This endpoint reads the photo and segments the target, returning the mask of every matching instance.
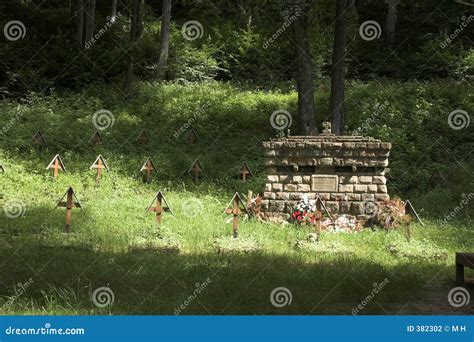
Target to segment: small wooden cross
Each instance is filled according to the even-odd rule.
[[[253,174],[248,165],[246,162],[244,162],[241,167],[240,171],[239,176],[242,181],[246,181],[246,179],[252,176],[253,176]]]
[[[324,128],[322,133],[325,134],[330,134],[332,133],[331,128],[331,122],[323,122],[323,126]]]
[[[47,170],[49,169],[53,169],[53,177],[55,180],[58,176],[59,170],[61,170],[66,173],[66,169],[59,154],[56,154],[46,168]]]
[[[142,145],[145,145],[149,143],[149,139],[147,134],[145,130],[142,130],[138,136],[135,142]]]
[[[316,196],[316,202],[315,202],[317,210],[318,211],[322,214],[321,208],[323,209],[328,216],[332,222],[336,222],[329,211],[318,193]]]
[[[225,210],[224,211],[225,214],[232,214],[233,216],[233,235],[234,239],[238,238],[238,217],[242,212],[243,211],[239,208],[239,204],[242,205],[244,211],[249,215],[249,213],[247,209],[238,192],[235,192],[235,193],[232,199]]]
[[[321,233],[321,217],[322,219],[321,204],[323,204],[324,205],[318,194],[319,201],[317,198],[316,203],[316,213],[315,211],[314,216],[316,223],[315,230],[316,228],[316,234],[318,235],[318,239]]]
[[[424,226],[424,224],[419,216],[417,212],[414,208],[409,199],[405,203],[404,210],[405,208],[405,214],[408,215],[409,215],[417,219],[418,222],[423,226]]]
[[[102,156],[103,155],[99,155],[91,166],[90,169],[97,169],[97,173],[96,180],[98,181],[101,177],[102,169],[105,169],[107,173],[109,170],[108,166],[107,166],[106,162]]]
[[[192,127],[187,136],[187,138],[188,142],[192,144],[196,144],[198,139],[195,131]]]
[[[102,137],[98,131],[96,131],[91,138],[90,137],[89,143],[95,146],[100,145],[103,143]]]
[[[153,161],[150,159],[152,158],[148,158],[141,168],[140,171],[144,172],[144,180],[148,183],[150,183],[152,177],[152,173],[157,171],[156,166],[155,168]]]
[[[147,209],[147,212],[154,212],[156,215],[156,220],[158,229],[159,228],[161,224],[161,214],[164,212],[170,212],[173,216],[174,214],[165,197],[161,191],[158,191],[158,192],[153,200]],[[164,207],[163,205],[163,201],[165,205]]]
[[[195,160],[192,165],[185,173],[194,175],[193,176],[193,180],[196,184],[199,178],[202,174],[203,173],[203,169],[199,160]]]
[[[35,147],[40,151],[47,146],[42,134],[41,131],[38,130],[33,136],[32,142]]]
[[[79,208],[83,210],[82,206],[79,200],[78,200],[72,187],[69,187],[65,194],[62,197],[57,204],[57,207],[65,207],[66,209],[66,213],[65,232],[69,232],[69,228],[71,223],[72,208]],[[64,201],[65,197],[67,199]]]

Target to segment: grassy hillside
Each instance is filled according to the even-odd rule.
[[[295,114],[296,94],[290,90],[269,92],[243,91],[226,84],[210,83],[197,85],[143,85],[137,95],[126,102],[115,85],[82,93],[53,94],[45,98],[32,95],[22,103],[4,102],[0,104],[0,163],[7,169],[0,177],[0,204],[5,210],[18,204],[22,215],[16,219],[0,214],[0,290],[4,303],[0,308],[1,313],[88,313],[171,314],[187,300],[183,314],[338,313],[347,314],[370,294],[375,284],[388,279],[387,285],[361,313],[389,313],[456,312],[445,300],[454,280],[453,256],[455,251],[472,250],[474,239],[472,224],[472,205],[460,205],[460,201],[472,192],[472,127],[456,131],[447,124],[447,114],[458,107],[472,112],[472,95],[464,85],[406,84],[402,90],[395,84],[353,84],[348,90],[348,129],[392,142],[390,193],[411,199],[427,223],[425,227],[414,225],[410,243],[403,231],[366,230],[357,234],[323,234],[320,243],[301,243],[311,231],[289,225],[279,226],[253,221],[241,222],[239,242],[230,241],[231,225],[223,212],[233,192],[261,191],[264,180],[261,141],[276,136],[269,122],[270,113],[282,107]],[[85,210],[73,210],[71,234],[62,233],[66,211],[54,207],[68,187],[72,185]],[[158,189],[163,190],[175,214],[165,214],[161,230],[157,231],[153,214],[144,212]],[[93,124],[93,114],[102,109],[112,112],[114,123],[102,131],[103,146],[94,147],[87,143],[96,129]],[[116,297],[113,306],[99,309],[90,301],[94,289],[109,286]],[[292,292],[292,304],[283,308],[275,308],[270,301],[270,294],[275,287],[286,287]],[[187,177],[178,178],[195,159],[201,160],[205,174],[197,186]],[[99,153],[106,158],[110,171],[98,184],[89,168]],[[60,153],[67,169],[55,182],[45,167],[56,153]],[[158,169],[151,184],[143,184],[139,170],[147,157],[151,157]],[[40,154],[31,147],[31,136],[37,129],[43,132],[48,148]],[[236,180],[236,173],[245,159],[256,175],[249,183]],[[318,123],[325,119],[327,93],[318,94]],[[151,141],[146,147],[133,142],[142,129],[146,129]],[[191,145],[185,141],[189,124],[198,132],[198,144]],[[435,168],[442,171],[447,183],[432,182],[429,177]],[[455,217],[446,224],[437,220],[461,206]],[[209,277],[208,285],[192,301],[188,299]],[[20,296],[17,289],[31,278],[33,282]],[[243,252],[229,252],[228,248],[238,248]],[[439,131],[439,138],[427,132]]]

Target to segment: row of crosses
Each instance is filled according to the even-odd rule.
[[[241,214],[244,213],[250,216],[249,212],[239,193],[235,192],[231,201],[224,211],[225,214],[233,215],[232,234],[236,240],[238,237],[238,219]],[[68,189],[58,202],[56,207],[62,207],[66,208],[66,220],[64,229],[66,233],[70,231],[72,213],[72,208],[78,208],[83,210],[83,207],[81,203],[78,199],[72,187],[69,187]],[[147,207],[146,212],[151,212],[155,214],[156,218],[156,224],[158,229],[160,228],[162,219],[162,214],[168,212],[175,216],[167,200],[162,192],[159,190],[148,207]]]
[[[52,169],[53,171],[53,177],[55,180],[58,176],[60,171],[66,172],[65,166],[59,154],[56,154],[46,168],[47,170]],[[151,181],[153,172],[158,172],[151,158],[148,158],[139,170],[143,173],[143,178],[146,183],[150,183]],[[199,160],[195,160],[190,167],[182,174],[190,174],[194,182],[197,183],[204,171],[202,166]],[[89,168],[97,170],[96,180],[100,180],[104,169],[107,173],[109,169],[105,159],[100,154]],[[239,174],[239,178],[244,181],[253,175],[247,163],[245,161],[241,167]],[[5,171],[2,165],[0,165],[0,173]]]

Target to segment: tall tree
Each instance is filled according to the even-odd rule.
[[[345,75],[345,60],[346,52],[347,30],[347,21],[346,17],[347,5],[347,0],[336,0],[336,15],[332,58],[331,81],[331,89],[329,110],[331,123],[332,123],[332,132],[339,135],[342,134],[344,126],[344,103],[345,95],[344,91]]]
[[[113,23],[114,23],[116,19],[117,13],[118,0],[113,0],[112,3],[111,17],[110,21]]]
[[[388,44],[392,45],[395,41],[396,36],[397,14],[397,9],[398,1],[400,0],[387,0],[388,8],[388,10],[386,20],[386,36]]]
[[[76,40],[77,44],[80,48],[83,46],[84,40],[83,42],[84,24],[84,4],[83,0],[78,0],[74,2],[76,7],[75,8],[75,12],[76,34]]]
[[[126,93],[130,93],[132,89],[133,79],[134,59],[133,61],[134,50],[135,50],[134,46],[136,42],[140,36],[141,32],[141,23],[144,4],[144,0],[133,0],[131,12],[130,38],[130,47],[128,51],[128,56],[126,76],[125,83],[125,89]]]
[[[158,75],[159,79],[164,79],[166,75],[166,70],[168,58],[169,50],[170,30],[171,6],[171,0],[162,0],[162,16],[161,21],[160,44],[160,56],[158,66]]]
[[[86,1],[84,5],[85,9],[85,32],[84,41],[85,43],[89,42],[93,38],[95,26],[95,16],[96,0],[84,0]]]
[[[313,65],[307,29],[308,23],[308,18],[307,9],[303,0],[298,0],[296,4],[293,8],[292,14],[298,18],[292,24],[293,41],[295,48],[297,64],[296,79],[298,95],[298,124],[301,135],[316,135],[318,131],[315,123],[314,112],[314,95],[315,93],[313,79]]]

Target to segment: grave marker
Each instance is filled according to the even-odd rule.
[[[102,171],[102,169],[105,169],[107,173],[109,170],[109,169],[104,158],[103,159],[102,155],[99,155],[91,166],[90,169],[97,169],[97,174],[96,178],[97,182],[101,177]]]
[[[161,191],[158,191],[155,197],[147,209],[147,212],[154,212],[156,215],[156,220],[158,229],[159,228],[161,224],[161,214],[164,212],[170,212],[173,216],[174,214],[165,197]],[[156,204],[154,204],[154,203],[156,199]],[[165,205],[164,207],[163,205],[163,201]]]
[[[103,142],[102,138],[99,132],[97,130],[90,139],[89,142],[89,143],[95,146],[101,145]]]
[[[61,170],[66,173],[66,169],[59,154],[56,154],[46,168],[47,170],[49,169],[53,169],[53,177],[55,180],[58,176],[59,170]]]
[[[418,222],[423,226],[424,226],[424,224],[418,214],[409,200],[407,200],[404,207],[405,211],[406,214],[411,216],[417,219]]]
[[[239,204],[241,204],[245,213],[250,216],[245,204],[241,198],[238,192],[235,192],[235,193],[232,199],[224,211],[224,213],[229,215],[232,214],[233,216],[233,237],[234,239],[238,238],[238,217],[242,212],[240,208],[239,209]]]
[[[57,203],[57,207],[65,207],[66,209],[65,231],[65,232],[69,232],[69,228],[71,223],[72,209],[73,208],[79,208],[83,210],[82,206],[79,200],[78,200],[72,187],[69,187],[65,194],[62,197]],[[63,200],[66,199],[65,201]]]
[[[45,149],[47,146],[45,140],[41,132],[41,131],[38,130],[33,136],[32,143],[39,151],[42,151],[44,147]]]
[[[246,179],[252,176],[253,176],[253,174],[248,165],[246,162],[244,162],[241,167],[240,171],[239,176],[242,181],[246,181]]]
[[[157,171],[156,166],[155,168],[153,161],[150,159],[152,158],[148,158],[141,168],[140,171],[144,172],[144,180],[148,183],[150,183],[152,177],[152,173]]]
[[[149,143],[149,138],[145,130],[142,130],[138,136],[135,142],[142,145],[145,145]]]
[[[187,136],[187,138],[188,142],[192,144],[196,144],[198,140],[197,134],[193,128],[192,127]]]
[[[185,171],[185,174],[192,174],[194,183],[197,183],[198,179],[202,174],[203,173],[203,169],[201,163],[198,161],[200,160],[195,160],[192,165],[189,169]]]

